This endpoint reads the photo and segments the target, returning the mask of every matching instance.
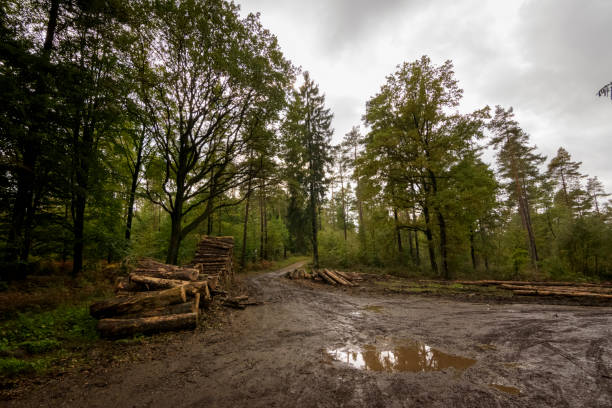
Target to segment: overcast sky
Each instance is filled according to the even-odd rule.
[[[326,96],[327,104],[334,114],[335,142],[339,141],[354,125],[360,125],[366,101],[377,92],[387,76],[402,62],[416,60],[426,53],[437,66],[449,58],[454,62],[456,78],[465,92],[460,111],[468,112],[486,105],[514,107],[517,119],[543,154],[553,157],[560,146],[566,148],[575,160],[583,162],[582,170],[590,176],[597,176],[603,181],[608,192],[612,192],[612,100],[596,97],[596,91],[612,79],[612,0],[430,0],[426,2],[413,0],[238,0],[244,12],[260,12],[262,24],[277,36],[283,52],[297,66],[309,71]]]

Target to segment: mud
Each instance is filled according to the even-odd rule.
[[[321,284],[306,284],[279,278],[296,264],[284,270],[249,278],[247,285],[251,295],[267,303],[240,311],[227,312],[222,328],[181,334],[144,361],[113,367],[100,367],[85,373],[74,373],[22,390],[0,405],[11,407],[408,407],[414,406],[437,407],[612,407],[612,308],[523,304],[487,304],[411,295],[387,295],[334,288]],[[435,371],[363,370],[333,358],[327,350],[341,350],[352,344],[361,352],[369,345],[378,346],[381,339],[408,339],[450,356],[476,360],[468,367],[459,369],[449,366]],[[386,345],[373,348],[374,355],[379,352],[393,350]],[[373,311],[370,305],[382,306]]]
[[[459,371],[463,371],[476,363],[475,359],[451,355],[436,349],[422,342],[402,339],[389,341],[383,340],[380,345],[369,344],[362,346],[350,346],[337,349],[329,349],[325,352],[335,360],[342,362],[354,368],[371,371],[402,372],[416,372],[441,371],[451,367]]]

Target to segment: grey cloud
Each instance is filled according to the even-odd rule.
[[[327,100],[334,113],[335,140],[339,138],[353,126],[360,123],[366,101],[376,92],[398,63],[414,60],[427,53],[437,65],[450,58],[455,64],[456,76],[464,90],[463,110],[468,111],[487,105],[514,106],[519,121],[542,151],[550,157],[562,145],[578,160],[583,161],[583,172],[601,177],[608,191],[612,191],[612,172],[607,155],[612,149],[612,102],[596,97],[596,90],[612,80],[612,54],[609,50],[610,17],[612,13],[612,1],[606,0],[532,0],[503,2],[498,0],[436,0],[425,2],[392,0],[382,1],[354,0],[312,0],[308,2],[293,0],[243,0],[244,9],[262,12],[262,20],[278,37],[283,49],[295,63],[309,70],[327,96]]]

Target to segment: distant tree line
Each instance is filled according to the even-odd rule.
[[[99,261],[114,262],[129,256],[150,256],[172,263],[189,262],[199,235],[234,235],[236,263],[242,267],[295,254],[313,254],[313,264],[383,268],[442,277],[471,276],[509,277],[546,275],[556,277],[606,279],[612,271],[611,205],[599,179],[586,176],[563,147],[547,164],[509,109],[487,107],[468,114],[458,113],[462,95],[450,61],[436,67],[427,57],[400,66],[367,103],[364,117],[367,133],[355,126],[337,146],[332,146],[332,115],[317,84],[284,57],[274,36],[261,25],[258,14],[242,16],[237,5],[224,0],[129,0],[8,0],[0,7],[0,215],[2,278],[23,276],[42,261],[70,263],[75,276]],[[497,166],[489,166],[480,156],[487,145],[497,152]]]
[[[519,125],[512,110],[497,106],[493,112],[487,107],[469,114],[459,114],[458,109],[462,93],[455,79],[451,61],[435,67],[427,56],[416,61],[402,64],[387,80],[378,93],[367,102],[364,119],[369,131],[363,136],[355,127],[338,147],[334,178],[337,187],[328,208],[329,231],[321,238],[326,251],[321,255],[324,262],[348,266],[359,264],[390,267],[402,272],[422,273],[448,278],[460,276],[535,277],[610,279],[612,272],[612,204],[600,181],[581,172],[581,163],[572,160],[571,156],[562,146],[549,162],[530,143],[529,136]],[[481,161],[482,152],[487,146],[495,150],[497,162],[494,167]]]

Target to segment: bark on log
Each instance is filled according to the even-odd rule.
[[[198,294],[201,295],[201,300],[207,302],[211,302],[211,295],[207,281],[199,281],[197,282],[188,283],[185,287],[186,292],[190,295],[194,295]]]
[[[143,276],[147,276],[157,278],[168,279],[172,280],[193,281],[197,281],[199,273],[197,269],[193,268],[185,268],[178,270],[171,270],[173,271],[165,270],[140,268],[134,270],[135,274]]]
[[[355,273],[350,273],[336,270],[334,272],[355,285],[357,285],[354,281],[363,280],[362,278]]]
[[[116,293],[130,292],[134,292],[138,290],[139,286],[129,281],[129,278],[125,277],[121,277],[116,280],[115,289]]]
[[[164,307],[146,310],[142,311],[138,313],[132,313],[121,316],[122,319],[130,319],[148,317],[160,316],[164,316],[176,314],[198,313],[199,301],[199,293],[197,298],[192,301],[178,304],[170,305]]]
[[[608,294],[612,294],[612,288],[601,287],[591,286],[548,286],[524,285],[526,286],[519,285],[515,285],[503,284],[498,286],[501,288],[511,290],[529,290],[548,291],[571,292],[584,292]]]
[[[158,308],[174,304],[187,302],[184,286],[174,288],[156,292],[150,292],[128,297],[111,299],[95,303],[90,306],[90,313],[93,317],[98,318],[112,317],[132,313],[137,313],[145,310]]]
[[[168,289],[181,286],[186,284],[186,281],[170,279],[157,278],[149,276],[139,275],[135,273],[131,273],[129,277],[130,281],[144,287],[148,290]]]
[[[185,314],[179,314],[164,316],[147,317],[132,319],[119,319],[113,318],[103,319],[98,322],[97,328],[103,338],[117,338],[130,336],[140,333],[144,334],[187,329],[195,329],[197,325],[197,313],[187,313]]]
[[[589,292],[560,291],[542,290],[514,290],[513,293],[519,295],[545,296],[575,297],[583,297],[605,299],[612,299],[612,294],[604,294]]]
[[[334,270],[335,273],[339,276],[350,282],[351,280],[352,282],[352,277],[349,277],[348,274],[342,271]]]
[[[334,286],[338,285],[337,284],[336,281],[326,274],[324,270],[318,270],[317,272],[320,277],[328,283]]]
[[[456,281],[455,283],[466,285],[476,285],[481,286],[498,285],[505,284],[523,286],[574,286],[597,287],[611,287],[611,284],[596,284],[588,283],[566,282],[556,282],[534,281],[533,282],[527,281],[514,281],[492,280],[482,280],[478,281]]]
[[[353,284],[338,275],[333,271],[326,269],[325,268],[325,273],[328,275],[339,284],[345,286],[353,286]]]

